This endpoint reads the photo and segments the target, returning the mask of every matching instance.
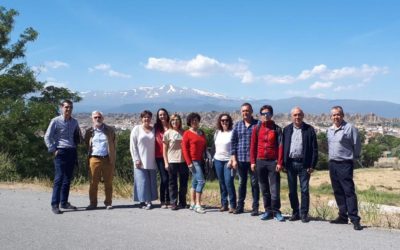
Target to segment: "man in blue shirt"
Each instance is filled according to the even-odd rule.
[[[68,201],[71,179],[72,181],[74,167],[77,162],[77,152],[76,150],[77,144],[81,142],[81,132],[77,120],[72,117],[73,103],[69,100],[64,100],[61,105],[62,115],[54,118],[51,121],[44,137],[45,142],[49,152],[53,153],[54,155],[55,174],[51,204],[53,213],[57,214],[61,214],[62,212],[59,207],[61,202],[61,208],[66,209],[71,209],[76,210],[75,206],[71,205]]]
[[[231,141],[231,156],[233,168],[238,169],[239,179],[239,191],[237,207],[234,213],[236,214],[240,214],[244,212],[244,202],[246,197],[246,193],[248,173],[250,172],[252,193],[253,198],[252,211],[251,215],[256,217],[259,213],[259,200],[260,192],[257,174],[250,169],[250,144],[253,127],[258,124],[258,120],[254,119],[252,115],[253,111],[251,104],[247,103],[241,104],[242,121],[238,121],[234,126]]]
[[[360,224],[360,218],[358,215],[358,207],[353,178],[354,160],[360,158],[361,147],[360,138],[358,134],[358,130],[351,124],[344,121],[344,113],[342,107],[338,106],[334,106],[331,110],[331,117],[333,124],[327,131],[329,154],[329,169],[332,186],[334,194],[339,210],[339,216],[330,222],[334,224],[348,224],[348,219],[350,218],[355,230],[362,230],[362,226]]]

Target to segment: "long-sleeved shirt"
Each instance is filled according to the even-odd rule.
[[[334,126],[330,127],[327,132],[329,155],[329,160],[333,160],[340,161],[357,159],[360,157],[361,149],[361,145],[360,138],[358,134],[358,130],[351,124],[344,121],[338,129]]]
[[[130,150],[133,161],[136,168],[136,161],[140,161],[142,164],[140,168],[147,169],[157,169],[155,157],[155,136],[154,129],[148,133],[144,130],[142,125],[138,125],[133,128],[131,133],[130,140]]]
[[[182,151],[186,162],[188,166],[192,164],[192,161],[198,161],[203,160],[204,154],[206,150],[207,145],[206,144],[206,138],[204,132],[200,135],[189,130],[188,130],[184,132],[183,136],[182,147]]]
[[[155,157],[158,158],[163,158],[163,139],[164,131],[159,129],[155,129]]]
[[[250,162],[250,143],[252,131],[254,126],[258,124],[258,120],[254,119],[253,118],[249,126],[247,128],[245,123],[243,120],[236,123],[234,126],[231,139],[231,155],[235,155],[238,161],[243,162]]]
[[[250,152],[250,163],[255,165],[256,159],[277,160],[277,165],[283,165],[283,150],[282,129],[272,121],[263,122],[259,125],[254,126],[251,137]]]
[[[60,116],[53,118],[50,123],[44,137],[44,140],[49,152],[53,152],[57,150],[57,148],[76,148],[76,144],[81,141],[81,135],[78,123],[76,119],[72,118],[65,120],[61,114]]]

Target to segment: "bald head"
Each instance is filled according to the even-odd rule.
[[[292,108],[291,113],[291,118],[294,125],[295,126],[299,128],[302,125],[304,117],[304,113],[302,109],[301,108],[296,106],[297,107]]]

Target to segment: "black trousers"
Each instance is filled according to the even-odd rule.
[[[169,163],[168,174],[169,172],[169,192],[171,204],[176,205],[178,205],[178,201],[179,202],[179,206],[184,207],[187,205],[186,201],[186,197],[188,185],[189,170],[186,164],[184,163]],[[179,177],[179,193],[178,190],[178,175]]]
[[[289,160],[287,167],[288,182],[289,192],[289,196],[291,207],[293,211],[292,214],[302,216],[308,215],[309,211],[310,196],[309,191],[309,187],[310,175],[307,170],[303,165],[303,163]],[[301,206],[299,203],[297,188],[298,178],[300,183],[301,199]]]
[[[263,199],[264,207],[265,211],[276,212],[280,212],[281,203],[280,196],[280,176],[279,172],[276,172],[276,160],[267,160],[257,159],[256,164],[256,170],[260,186],[261,192]]]
[[[159,189],[160,195],[160,202],[163,203],[168,203],[170,202],[169,187],[168,189],[169,181],[169,175],[164,165],[164,159],[162,158],[156,158],[156,162],[160,176],[160,185]]]
[[[335,198],[337,204],[339,209],[339,216],[344,219],[350,218],[352,222],[356,221],[360,221],[360,217],[358,215],[358,208],[357,197],[355,191],[355,187],[353,179],[353,163],[350,161],[345,161],[341,162],[335,161],[329,161],[329,167],[330,177]]]

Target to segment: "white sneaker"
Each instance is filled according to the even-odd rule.
[[[201,214],[207,213],[206,212],[203,207],[199,206],[195,206],[194,211]]]
[[[195,204],[191,204],[189,207],[189,210],[194,210],[196,206]]]
[[[113,206],[111,205],[109,205],[105,207],[107,208],[105,209],[109,210],[113,209]]]
[[[148,210],[152,209],[152,204],[150,203],[148,203],[145,207],[146,210]]]

